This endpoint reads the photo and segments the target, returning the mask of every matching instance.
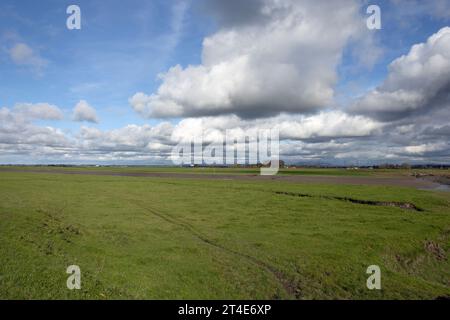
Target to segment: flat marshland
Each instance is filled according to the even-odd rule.
[[[257,177],[258,170],[247,169],[117,168],[57,168],[14,167],[0,169],[0,299],[328,299],[432,299],[450,296],[450,192],[422,190],[419,179],[411,178],[407,171],[358,171],[335,169],[284,170],[274,179]],[[371,265],[381,266],[382,290],[368,290],[366,268]],[[66,268],[70,265],[78,265],[81,270],[81,290],[68,290]],[[396,179],[405,183],[390,183]]]

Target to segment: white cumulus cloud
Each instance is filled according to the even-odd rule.
[[[350,41],[359,38],[367,29],[359,12],[359,2],[350,0],[326,1],[263,0],[257,2],[253,1],[248,18],[250,22],[233,22],[230,26],[229,19],[219,31],[203,40],[202,64],[182,67],[178,64],[159,76],[162,83],[156,92],[150,95],[140,92],[130,98],[130,105],[139,113],[146,117],[196,117],[226,114],[235,114],[243,118],[254,118],[272,116],[285,112],[292,113],[303,113],[314,112],[332,104],[337,77],[336,69],[341,60],[344,49]],[[238,9],[241,5],[231,0]],[[229,10],[230,15],[236,10]]]
[[[448,93],[450,89],[450,27],[445,27],[427,39],[427,42],[414,45],[407,55],[402,56],[390,63],[388,76],[380,87],[369,92],[354,104],[350,110],[388,121],[399,119],[412,115],[428,112],[435,108],[449,107],[450,101]]]
[[[57,106],[46,103],[38,103],[34,104],[30,103],[19,103],[14,106],[13,111],[17,116],[21,116],[27,119],[46,120],[59,120],[63,119],[63,114],[61,110]]]
[[[73,111],[73,120],[78,122],[87,121],[85,122],[97,123],[99,122],[95,109],[88,104],[85,100],[80,100],[76,105]]]

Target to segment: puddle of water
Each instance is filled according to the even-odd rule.
[[[427,188],[423,188],[420,190],[435,191],[443,191],[450,192],[450,187],[449,185],[439,184],[436,186],[435,186]]]
[[[434,190],[445,191],[450,191],[450,186],[448,185],[439,185],[439,186],[434,189]]]

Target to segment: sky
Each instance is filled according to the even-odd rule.
[[[388,0],[380,1],[350,0],[227,0],[132,0],[126,1],[2,0],[0,4],[0,164],[169,164],[172,148],[188,137],[201,134],[205,142],[217,142],[227,130],[236,134],[276,128],[280,135],[280,158],[289,163],[331,165],[374,165],[384,163],[423,163],[450,164],[450,0]],[[68,6],[76,4],[81,9],[81,29],[67,29]],[[378,5],[381,11],[381,29],[368,29],[368,5]]]

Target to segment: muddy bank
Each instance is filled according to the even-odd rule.
[[[419,180],[426,181],[431,183],[435,185],[434,186],[433,190],[448,191],[450,191],[450,176],[446,175],[422,174],[424,173],[412,173],[414,174],[410,175]]]

